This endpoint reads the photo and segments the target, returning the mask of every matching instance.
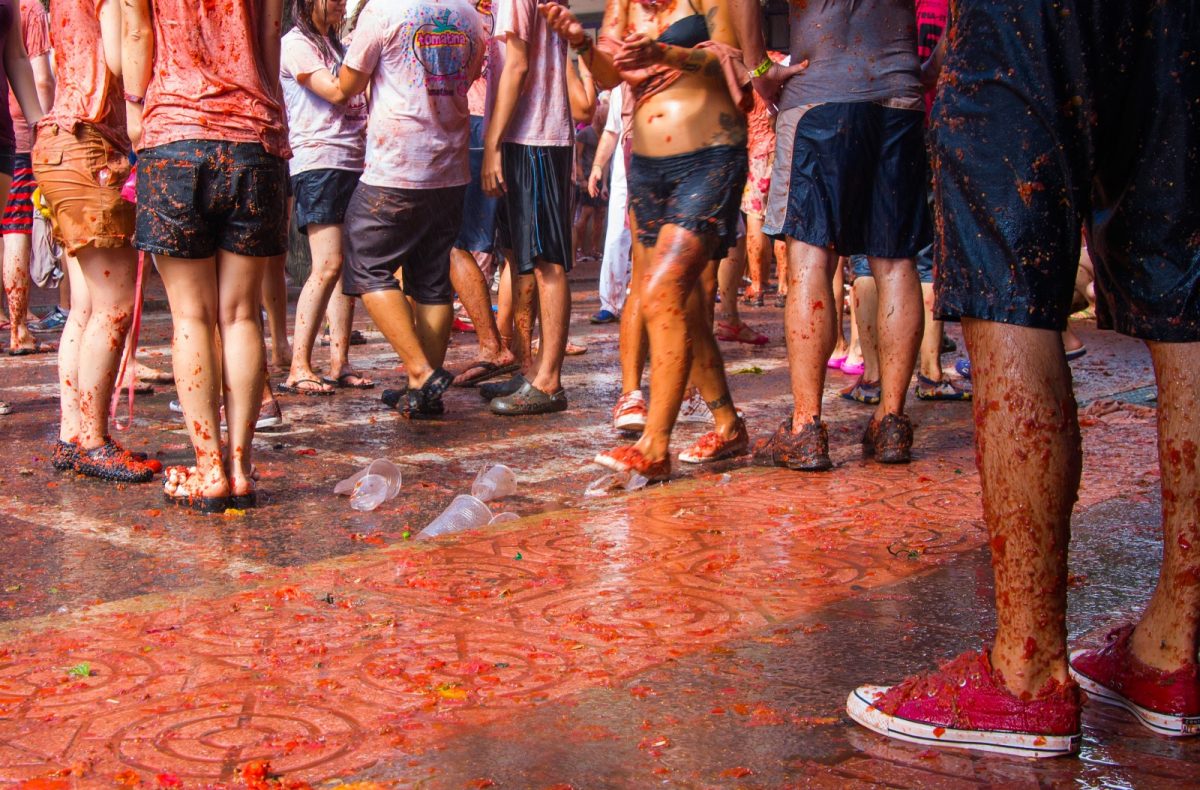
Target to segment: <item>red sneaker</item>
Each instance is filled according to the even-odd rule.
[[[999,674],[992,669],[986,653],[967,652],[941,666],[935,673],[913,677],[894,687],[863,686],[848,695],[847,712],[854,721],[882,735],[913,743],[970,749],[1037,758],[1067,755],[1078,751],[1080,740],[1080,712],[1079,689],[1072,681],[1065,684],[1051,681],[1037,697],[1025,701],[1006,690]]]
[[[1195,663],[1172,672],[1155,669],[1142,663],[1130,652],[1129,641],[1134,626],[1128,625],[1110,632],[1106,645],[1098,649],[1073,651],[1070,656],[1070,672],[1089,698],[1101,703],[1125,708],[1145,726],[1156,733],[1172,737],[1182,737],[1200,734],[1200,671]]]
[[[743,455],[749,452],[749,436],[744,423],[739,420],[737,431],[733,437],[729,439],[722,438],[716,431],[711,431],[705,434],[691,447],[679,455],[680,461],[691,464],[703,464]]]
[[[634,390],[624,394],[619,398],[612,411],[614,429],[623,432],[641,433],[645,427],[647,416],[647,407],[644,396],[640,390]]]
[[[617,472],[634,471],[646,478],[648,482],[661,482],[670,478],[670,456],[659,462],[651,462],[638,450],[633,446],[623,446],[597,454],[592,462]]]

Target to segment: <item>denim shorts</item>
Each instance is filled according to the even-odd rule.
[[[190,139],[142,150],[139,155],[135,247],[148,252],[182,259],[203,259],[213,257],[220,250],[251,257],[271,257],[287,251],[288,219],[286,209],[287,167],[285,160],[268,153],[260,144]]]
[[[313,169],[291,176],[290,191],[294,199],[294,214],[297,227],[301,233],[307,233],[308,225],[338,225],[343,224],[347,206],[361,176],[360,172],[337,169]]]

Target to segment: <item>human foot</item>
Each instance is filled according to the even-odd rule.
[[[738,418],[730,430],[724,433],[718,430],[710,431],[699,438],[693,446],[679,455],[680,462],[696,464],[709,463],[746,454],[749,450],[749,435],[743,420]]]
[[[167,469],[165,474],[164,495],[168,501],[178,506],[187,507],[198,512],[209,514],[222,512],[230,506],[229,483],[222,468],[216,467],[206,475],[201,475],[196,467],[173,466]]]

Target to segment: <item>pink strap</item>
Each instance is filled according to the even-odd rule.
[[[117,378],[118,383],[123,380],[126,373],[135,357],[139,340],[143,303],[142,292],[145,261],[145,252],[139,251],[136,283],[134,312],[125,353],[123,357]],[[132,424],[135,396],[136,376],[131,374],[127,387],[127,409],[126,424],[122,426],[117,415],[121,392],[119,387],[115,388],[110,406],[110,416],[117,431],[126,431]]]

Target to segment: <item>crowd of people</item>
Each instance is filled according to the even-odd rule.
[[[1015,2],[852,0],[791,4],[789,52],[769,53],[755,0],[609,0],[595,39],[566,4],[533,0],[364,0],[347,20],[345,0],[292,0],[289,26],[282,0],[53,0],[48,17],[35,0],[0,0],[1,79],[16,102],[0,115],[0,189],[10,196],[3,223],[12,354],[54,350],[26,331],[32,186],[35,182],[65,257],[70,305],[58,350],[61,416],[54,467],[114,482],[149,482],[154,465],[111,439],[108,408],[122,370],[136,363],[128,332],[138,316],[143,262],[153,262],[171,303],[173,377],[196,463],[165,472],[167,500],[203,512],[255,507],[254,430],[280,415],[268,383],[262,308],[267,305],[276,360],[289,368],[278,392],[314,397],[375,386],[348,361],[356,298],[403,363],[407,384],[381,398],[406,419],[437,418],[449,386],[475,386],[497,416],[533,416],[569,408],[562,377],[572,306],[568,275],[579,254],[602,257],[596,323],[620,322],[620,397],[613,409],[613,427],[637,440],[597,454],[596,464],[662,481],[672,474],[671,432],[682,414],[708,413],[714,428],[676,457],[694,465],[751,454],[757,463],[812,473],[832,469],[822,400],[829,368],[861,373],[842,396],[875,406],[860,438],[864,457],[886,464],[908,463],[915,437],[904,406],[915,372],[918,398],[975,401],[976,438],[997,591],[998,630],[993,644],[891,688],[864,685],[847,699],[852,719],[891,737],[1036,757],[1077,751],[1082,687],[1093,701],[1123,706],[1161,735],[1200,734],[1200,481],[1197,470],[1200,335],[1199,68],[1200,20],[1192,4],[1086,0]],[[1068,654],[1065,618],[1068,527],[1080,475],[1080,438],[1067,358],[1083,352],[1066,324],[1079,292],[1081,237],[1088,242],[1098,323],[1148,342],[1158,382],[1165,552],[1157,588],[1139,622],[1115,631],[1105,648]],[[776,431],[756,444],[732,398],[718,341],[767,342],[738,316],[739,301],[762,305],[776,262],[793,403]],[[289,361],[278,296],[291,221],[306,238],[313,264],[298,301]],[[961,321],[971,360],[953,381],[941,370],[942,320]],[[443,368],[452,326],[466,322],[478,333],[478,359],[456,375]],[[312,352],[326,322],[331,343],[328,376],[317,376]],[[847,289],[855,336],[842,336]]]

